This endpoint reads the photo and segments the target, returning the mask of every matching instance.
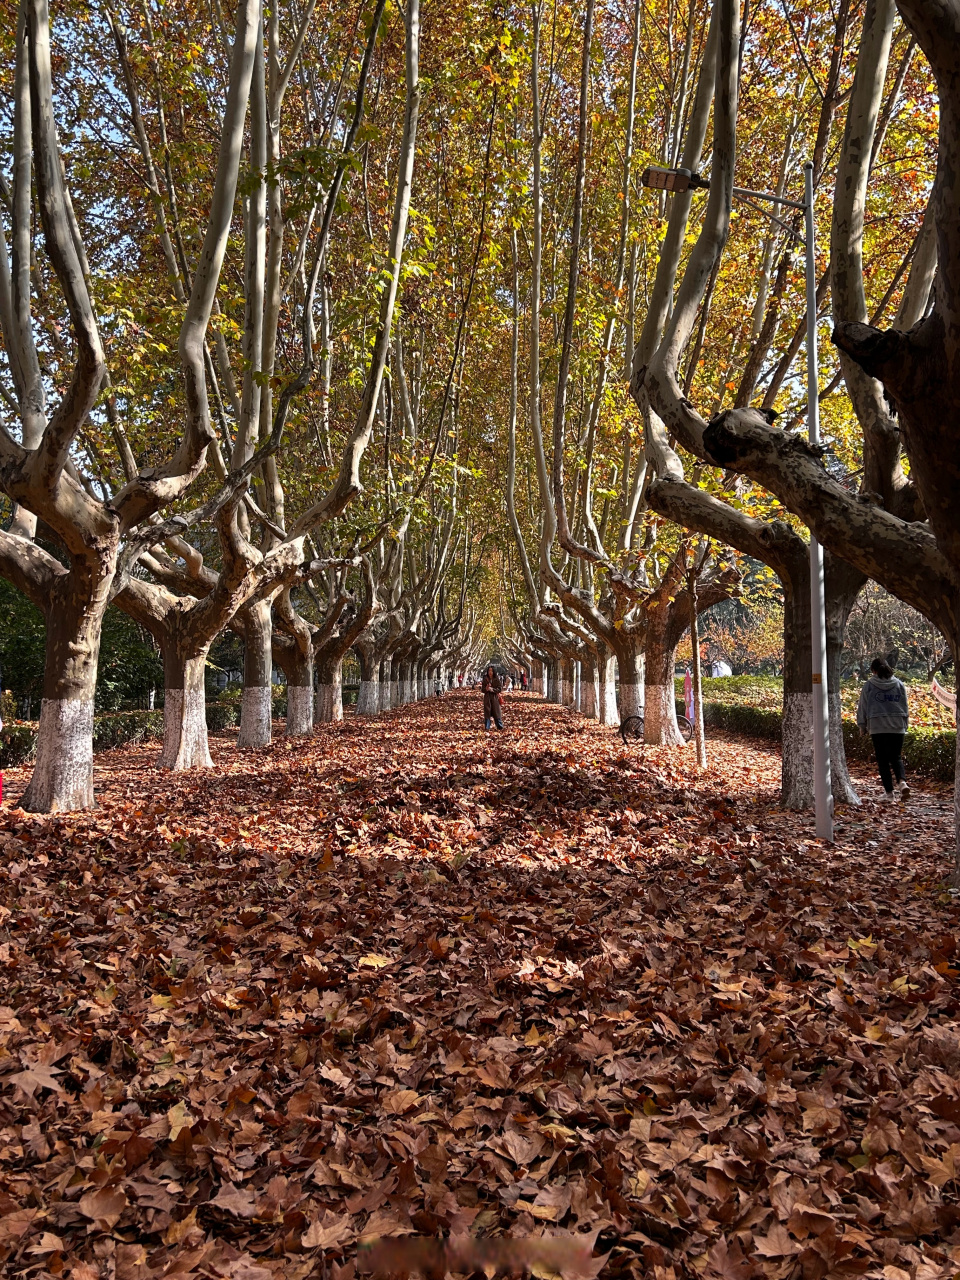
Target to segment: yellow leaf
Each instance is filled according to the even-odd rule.
[[[170,1141],[174,1143],[183,1129],[193,1126],[194,1120],[185,1103],[179,1102],[170,1109],[167,1114],[167,1119],[170,1126]]]
[[[371,953],[360,958],[359,965],[378,969],[391,965],[392,961],[390,957],[375,953]]]
[[[166,1230],[163,1235],[164,1243],[168,1245],[179,1244],[192,1230],[196,1229],[197,1209],[193,1208],[188,1215],[178,1221],[173,1222]]]

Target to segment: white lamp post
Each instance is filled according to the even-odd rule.
[[[823,549],[810,531],[810,587],[812,644],[813,753],[815,809],[817,837],[829,841],[833,840],[833,802],[831,776],[824,589]],[[803,211],[805,222],[805,245],[808,436],[811,444],[819,444],[819,399],[813,167],[809,161],[804,168],[805,184],[803,201],[795,201],[774,194],[733,187],[733,194],[752,202],[758,200]],[[669,169],[650,166],[641,175],[642,184],[653,189],[674,192],[709,188],[709,181],[684,169]],[[795,236],[795,231],[767,210],[760,210]]]

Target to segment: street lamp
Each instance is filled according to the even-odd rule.
[[[814,782],[816,831],[819,838],[833,841],[833,799],[832,795],[826,649],[823,548],[810,530],[810,582],[812,637],[812,689],[814,720]],[[804,200],[794,201],[774,194],[733,187],[732,193],[750,203],[761,200],[776,206],[803,210],[806,234],[802,237],[770,211],[760,211],[805,244],[808,437],[812,445],[819,444],[819,406],[813,165],[809,161],[804,167]],[[642,172],[641,183],[648,188],[676,193],[709,187],[709,181],[684,169],[669,169],[650,166]]]

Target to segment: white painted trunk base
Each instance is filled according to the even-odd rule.
[[[312,685],[306,686],[287,685],[287,703],[286,736],[301,736],[310,734],[313,728],[314,706],[314,694]]]
[[[356,715],[375,717],[380,713],[380,686],[379,681],[361,681],[359,688]]]
[[[797,810],[812,809],[814,805],[813,774],[813,694],[793,693],[784,695],[782,733],[782,770],[781,801],[784,807]]]
[[[677,727],[674,686],[645,685],[644,740],[646,744],[655,745],[683,746],[684,742]]]
[[[401,705],[400,688],[400,684],[399,680],[391,680],[389,685],[390,693],[390,704],[391,708],[396,708]]]
[[[248,686],[243,689],[241,707],[241,723],[238,746],[247,749],[257,749],[270,744],[272,740],[272,692],[270,687],[256,686]]]
[[[581,677],[580,690],[580,712],[586,718],[595,720],[598,716],[598,687],[596,678],[586,675]]]
[[[620,707],[619,711],[621,724],[628,716],[644,714],[644,684],[628,684],[620,683]]]
[[[93,771],[93,732],[94,704],[91,699],[42,699],[38,736],[37,756],[30,782],[20,806],[29,812],[68,812],[92,808],[94,804]]]
[[[194,767],[212,767],[213,763],[209,751],[205,707],[205,694],[202,688],[187,689],[165,689],[164,718],[164,740],[160,766],[176,771],[185,770]]]
[[[316,723],[334,723],[343,721],[342,690],[341,681],[327,683],[320,683],[317,688],[315,714]]]
[[[609,678],[600,682],[600,711],[599,715],[600,723],[606,726],[614,726],[620,723],[617,709],[616,690],[615,678],[611,675]]]

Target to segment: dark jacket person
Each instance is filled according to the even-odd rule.
[[[489,730],[491,726],[491,721],[495,722],[497,729],[502,731],[503,727],[502,714],[500,698],[502,691],[502,683],[493,665],[486,667],[482,682],[484,709],[485,730]]]
[[[906,782],[901,752],[909,720],[906,688],[883,659],[875,659],[871,665],[871,674],[862,689],[857,710],[857,723],[862,733],[871,735],[886,802],[893,802],[895,798],[895,786],[903,800],[911,795]]]

